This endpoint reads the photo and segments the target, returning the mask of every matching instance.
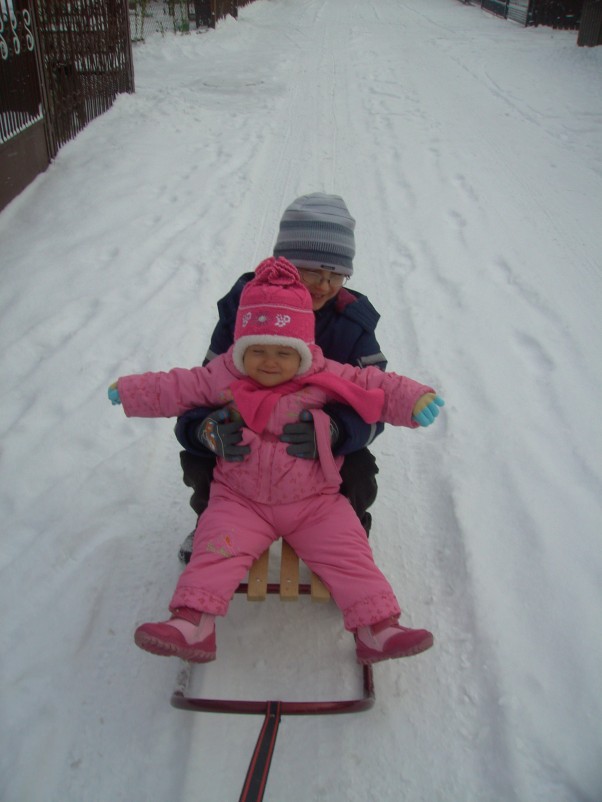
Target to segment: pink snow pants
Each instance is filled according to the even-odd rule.
[[[340,494],[319,495],[304,500],[276,506],[257,503],[235,493],[223,485],[213,482],[209,506],[198,521],[191,560],[181,575],[170,604],[170,611],[184,607],[216,615],[225,615],[238,585],[245,577],[253,561],[281,536],[288,542],[301,558],[323,581],[343,615],[345,628],[353,632],[360,626],[370,625],[391,617],[398,618],[401,611],[391,586],[376,565],[364,530],[348,500]]]

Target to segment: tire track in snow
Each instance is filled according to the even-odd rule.
[[[390,368],[420,376],[431,359],[422,342],[433,304],[408,295],[407,286],[417,279],[420,287],[430,283],[443,287],[452,308],[458,308],[461,299],[453,279],[448,281],[427,238],[421,235],[425,203],[420,187],[406,177],[416,171],[405,169],[416,151],[429,171],[439,168],[441,130],[436,120],[425,110],[419,86],[412,79],[413,55],[402,52],[395,25],[404,21],[393,3],[384,9],[381,4],[379,14],[387,15],[390,41],[379,28],[374,46],[370,38],[370,22],[363,18],[361,28],[341,32],[349,40],[354,63],[337,61],[341,73],[346,69],[353,93],[341,84],[338,102],[340,127],[352,143],[354,129],[371,131],[372,147],[370,153],[358,154],[357,150],[342,151],[339,174],[346,177],[345,197],[362,199],[357,209],[351,208],[358,220],[358,249],[363,248],[354,285],[366,290],[377,306],[389,311],[379,327],[381,342],[390,360]],[[459,734],[458,750],[469,749],[477,737],[489,742],[488,750],[499,755],[502,773],[483,767],[484,782],[508,799],[512,764],[506,744],[507,728],[500,706],[494,655],[487,653],[487,638],[481,637],[471,575],[472,568],[465,550],[462,525],[456,512],[453,489],[428,444],[407,446],[408,462],[398,460],[390,442],[399,442],[394,432],[374,445],[381,467],[380,492],[375,513],[376,527],[393,519],[398,535],[376,539],[376,553],[386,555],[383,564],[398,565],[397,537],[401,537],[403,567],[394,586],[407,589],[401,596],[415,623],[432,620],[445,670],[437,662],[424,668],[433,675],[432,683],[455,701],[460,729],[443,735],[448,742]],[[475,204],[477,194],[464,174],[458,173],[453,183],[446,174],[441,183]],[[465,218],[455,205],[445,213],[461,245]],[[454,665],[450,675],[466,677],[458,688],[449,683],[450,663]],[[399,486],[410,490],[403,493],[403,510],[399,512]],[[435,480],[439,489],[434,500],[430,487]],[[478,673],[467,670],[476,664],[482,668]],[[425,587],[431,587],[431,598],[425,598]],[[362,245],[362,235],[368,231],[367,241]],[[347,119],[339,113],[346,106]]]

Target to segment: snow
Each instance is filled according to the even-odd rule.
[[[239,275],[270,254],[282,210],[295,196],[312,190],[340,193],[357,219],[357,252],[352,287],[366,293],[383,315],[377,332],[391,369],[435,385],[448,404],[436,425],[418,433],[389,427],[373,448],[380,470],[372,543],[377,560],[399,593],[406,622],[433,629],[436,647],[419,657],[375,666],[376,704],[370,712],[351,716],[284,718],[265,796],[269,800],[452,802],[596,802],[602,798],[602,549],[602,425],[595,408],[601,390],[602,48],[577,48],[575,32],[524,28],[452,0],[257,0],[207,33],[151,36],[135,47],[136,94],[124,96],[61,150],[53,164],[1,213],[2,541],[0,560],[2,718],[0,796],[6,802],[222,802],[238,798],[261,718],[180,712],[168,705],[179,662],[143,653],[132,642],[134,626],[163,616],[179,571],[176,548],[194,523],[170,421],[128,420],[106,400],[106,385],[124,373],[199,364],[216,318],[215,304]],[[196,690],[246,698],[346,695],[355,678],[352,642],[334,605],[249,604],[238,598],[218,628],[218,661],[195,671]]]

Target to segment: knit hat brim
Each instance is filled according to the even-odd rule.
[[[242,374],[246,375],[244,364],[244,353],[248,347],[259,344],[274,345],[281,345],[295,349],[299,354],[301,359],[298,371],[296,375],[301,375],[307,372],[310,368],[312,364],[312,355],[308,344],[302,340],[297,338],[266,334],[261,335],[247,335],[239,337],[234,344],[232,352],[232,358],[235,366]]]
[[[276,257],[283,256],[298,268],[322,269],[343,275],[347,278],[351,277],[353,273],[353,267],[350,259],[344,266],[342,256],[334,257],[324,252],[318,254],[314,251],[294,250],[283,250],[275,249],[274,254]]]

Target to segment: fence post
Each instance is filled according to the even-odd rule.
[[[42,23],[39,5],[37,0],[32,0],[31,5],[35,43],[36,63],[40,84],[42,99],[42,105],[44,110],[45,132],[49,156],[52,161],[57,154],[60,146],[56,132],[54,122],[55,111],[53,98],[49,89],[46,74],[46,63],[47,57],[45,49],[45,42],[42,32]]]
[[[580,46],[585,46],[592,47],[602,45],[602,0],[585,0],[582,12],[577,43]]]
[[[196,28],[203,26],[210,26],[211,22],[211,13],[210,0],[194,0],[195,16],[195,22]]]

